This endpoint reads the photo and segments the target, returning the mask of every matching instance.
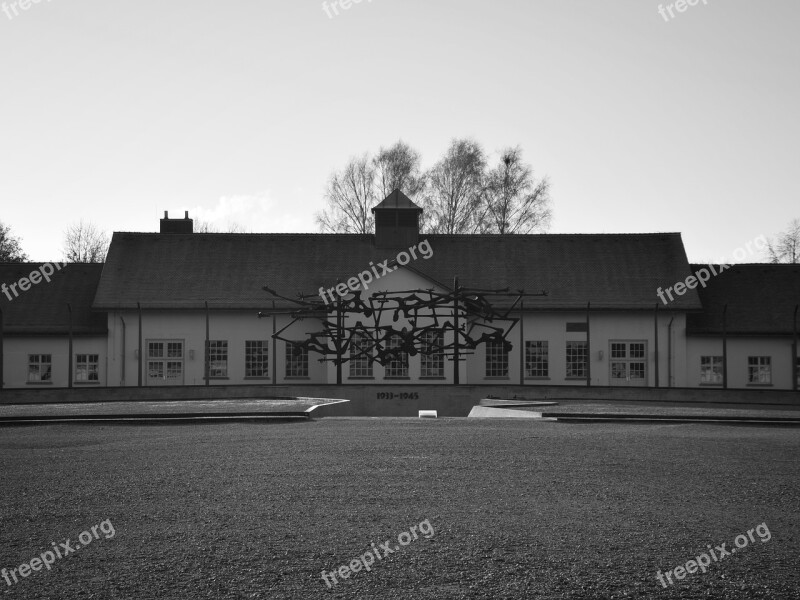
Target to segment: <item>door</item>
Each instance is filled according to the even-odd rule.
[[[147,385],[161,386],[166,385],[184,385],[184,340],[147,340]]]
[[[645,341],[610,341],[610,386],[647,386],[647,357]]]

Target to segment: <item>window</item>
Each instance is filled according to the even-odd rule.
[[[750,356],[748,359],[748,384],[771,384],[771,356]]]
[[[404,351],[399,350],[402,346],[402,337],[396,334],[387,339],[387,350],[397,350],[396,354],[391,355],[392,357],[387,363],[385,369],[385,377],[408,377],[408,353]]]
[[[645,341],[609,341],[609,359],[611,386],[646,386],[647,374],[647,346]]]
[[[350,377],[373,377],[372,358],[370,345],[368,339],[362,334],[358,333],[354,333],[351,339],[350,352]]]
[[[526,341],[525,372],[525,377],[549,377],[548,351],[548,341]]]
[[[444,345],[444,337],[443,332],[429,330],[424,333],[422,337],[421,372],[421,377],[444,377],[444,354],[442,349]]]
[[[29,355],[28,364],[28,382],[35,383],[52,383],[52,355],[48,354],[37,354],[33,355]]]
[[[508,352],[504,341],[490,341],[486,343],[486,377],[508,377]]]
[[[225,340],[210,340],[208,352],[209,368],[209,377],[228,377],[228,342]]]
[[[265,378],[269,376],[268,359],[268,355],[269,341],[262,341],[252,340],[245,342],[245,377],[263,377]]]
[[[286,377],[308,377],[308,349],[300,343],[286,342],[286,352],[285,356],[286,362]]]
[[[701,356],[701,371],[700,384],[723,384],[723,356]]]
[[[147,340],[147,385],[183,385],[183,380],[185,355],[184,354],[184,340]]]
[[[75,382],[99,382],[99,370],[98,366],[99,362],[99,355],[95,354],[76,354],[76,365]]]
[[[587,368],[588,346],[587,342],[581,341],[566,342],[566,378],[583,378],[587,377]],[[612,357],[614,350],[612,344]]]

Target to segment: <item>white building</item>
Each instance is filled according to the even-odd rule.
[[[160,233],[115,233],[101,274],[95,265],[69,265],[60,273],[62,284],[55,278],[10,301],[1,296],[5,334],[1,341],[4,387],[57,386],[76,386],[252,385],[337,383],[337,365],[299,346],[336,314],[321,312],[291,324],[296,304],[264,292],[264,286],[287,298],[328,290],[365,272],[381,275],[380,263],[396,269],[373,280],[363,298],[376,292],[427,289],[451,292],[455,277],[464,288],[546,291],[547,296],[524,297],[509,316],[522,319],[506,333],[507,343],[479,344],[471,354],[462,347],[457,383],[480,384],[699,387],[798,389],[794,312],[800,301],[800,265],[737,265],[712,278],[705,288],[690,289],[665,305],[656,292],[683,281],[700,267],[689,266],[680,234],[496,235],[419,235],[419,208],[397,190],[376,208],[376,235],[324,234],[193,234],[191,219],[162,219]],[[342,384],[454,384],[454,361],[435,353],[400,356],[386,367],[358,356],[341,366]],[[1,265],[0,273],[6,282],[36,265]],[[69,353],[65,303],[73,308],[73,350]],[[377,325],[409,326],[402,314],[396,322],[388,315]],[[441,333],[446,344],[452,342],[452,327]],[[343,324],[352,326],[361,316],[347,315]],[[501,308],[514,300],[506,296],[495,301]],[[722,307],[727,308],[723,345]],[[416,247],[417,257],[406,256],[395,258]]]

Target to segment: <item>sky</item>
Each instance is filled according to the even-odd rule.
[[[800,89],[800,3],[795,0],[700,0],[693,6],[646,0],[369,0],[356,3],[309,0],[136,0],[0,0],[0,219],[18,238],[32,261],[61,259],[65,228],[83,219],[106,231],[157,231],[163,212],[210,221],[222,228],[234,222],[253,232],[315,232],[328,178],[351,158],[403,140],[421,153],[424,168],[434,165],[454,138],[471,137],[482,144],[494,162],[502,148],[519,145],[536,176],[550,178],[553,214],[550,233],[681,232],[690,261],[730,259],[734,251],[760,236],[774,236],[800,215],[798,156]],[[743,262],[764,260],[758,253]]]

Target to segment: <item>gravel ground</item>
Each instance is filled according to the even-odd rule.
[[[322,419],[305,422],[180,425],[54,425],[0,429],[2,480],[0,567],[14,568],[69,538],[74,546],[79,533],[109,518],[116,530],[113,539],[103,537],[10,586],[0,579],[0,597],[32,599],[110,598],[309,599],[319,598],[412,599],[800,598],[800,528],[798,524],[800,431],[796,429],[705,425],[563,424],[469,419]],[[684,564],[711,545],[732,547],[735,537],[766,522],[772,538],[767,542],[755,541],[727,558],[664,589],[655,574]],[[423,536],[329,589],[320,577],[388,540],[396,547],[398,535],[427,520],[435,532],[428,540]]]

